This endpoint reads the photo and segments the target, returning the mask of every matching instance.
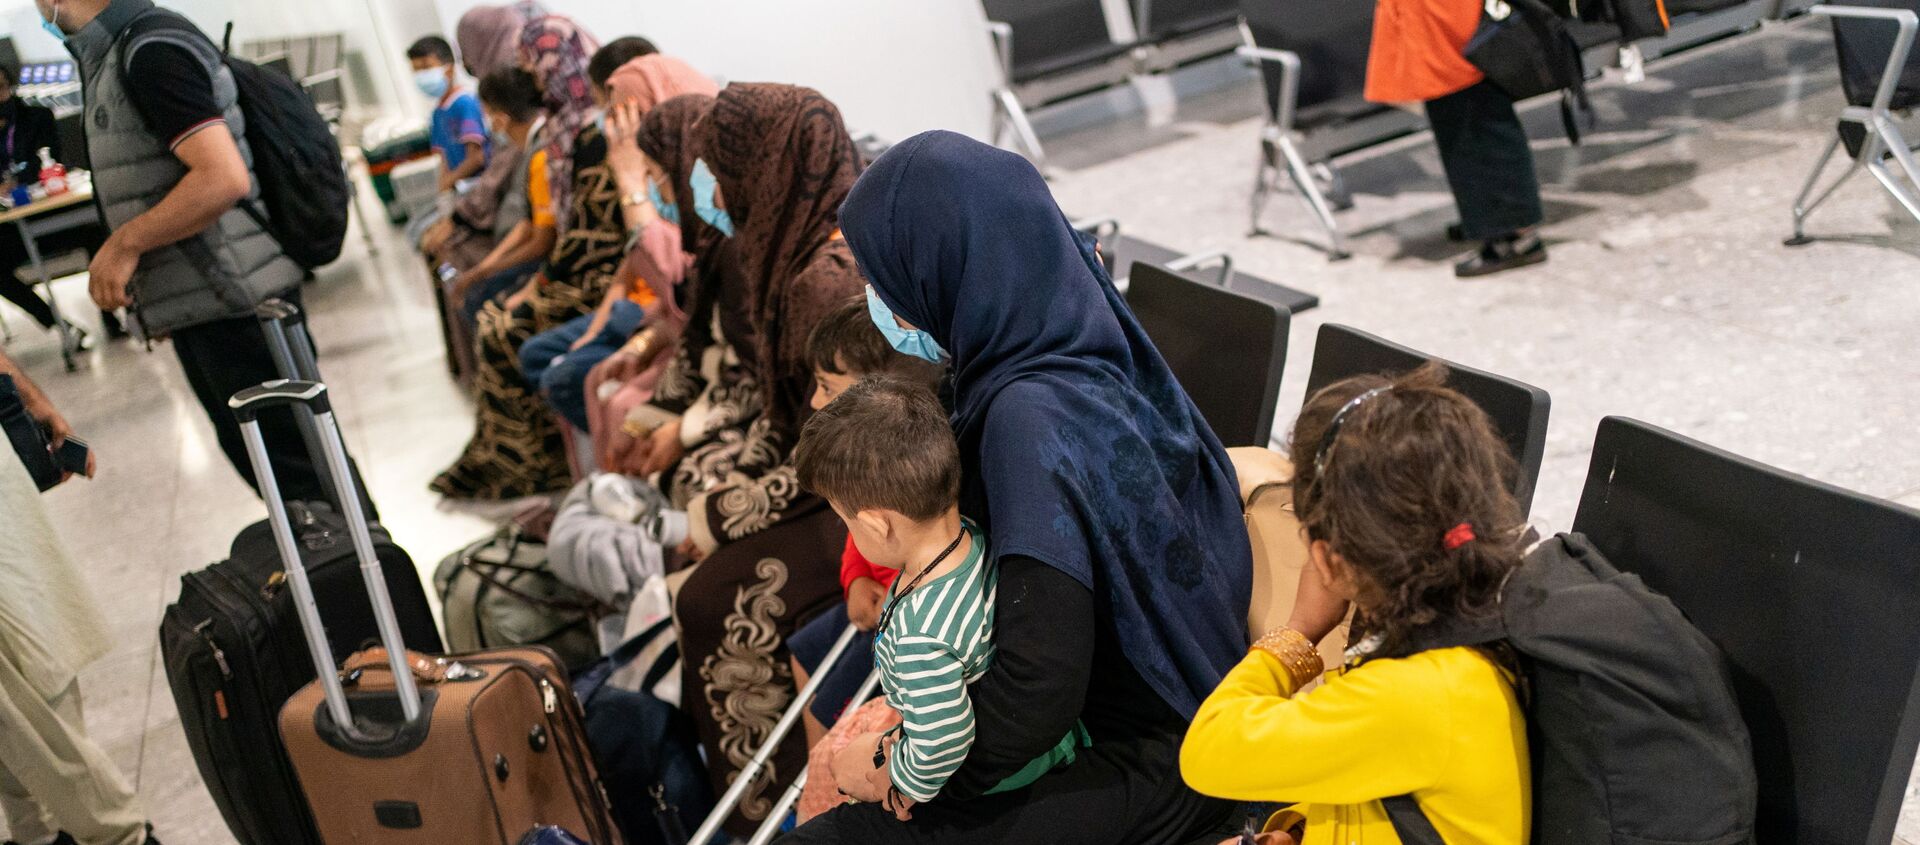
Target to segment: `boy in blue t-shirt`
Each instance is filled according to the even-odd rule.
[[[487,130],[479,101],[472,93],[458,88],[452,46],[440,36],[427,36],[416,41],[408,48],[407,55],[414,70],[416,85],[422,93],[437,102],[430,122],[430,144],[443,163],[439,178],[439,191],[452,191],[457,183],[476,174],[485,166],[489,151]]]

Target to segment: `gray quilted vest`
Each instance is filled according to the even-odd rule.
[[[167,146],[172,139],[157,137],[130,102],[121,77],[127,55],[147,45],[162,42],[184,46],[204,61],[213,81],[214,97],[250,171],[252,160],[234,78],[209,39],[171,26],[153,29],[143,25],[133,38],[120,38],[142,14],[176,15],[169,10],[157,10],[151,0],[117,0],[66,43],[79,64],[83,85],[86,139],[93,172],[93,189],[108,228],[116,229],[155,206],[180,180],[187,170]],[[251,316],[254,304],[297,287],[304,273],[244,210],[236,205],[202,233],[142,255],[129,287],[140,323],[151,336],[221,319]],[[248,201],[256,201],[260,190],[255,179]]]

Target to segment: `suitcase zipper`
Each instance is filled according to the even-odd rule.
[[[208,628],[212,625],[213,620],[209,618],[195,625],[192,630],[206,644],[218,666],[223,680],[231,680],[233,676],[230,666],[223,651],[208,632]],[[224,705],[222,708],[224,720]]]
[[[577,765],[566,766],[568,786],[586,818],[593,841],[619,842],[617,828],[613,828],[608,813],[611,801],[600,778],[590,750],[574,743],[556,742],[555,746],[563,760],[571,756]],[[558,734],[578,740],[584,737],[585,727],[579,716],[577,702],[571,702],[572,706],[562,708],[555,686],[548,680],[546,670],[530,661],[501,655],[488,661],[508,664],[536,679],[542,691],[544,708],[547,713],[557,715],[569,729]],[[574,774],[592,772],[592,780],[584,785],[590,791],[582,792],[582,785],[575,780]],[[590,808],[595,812],[587,813]]]

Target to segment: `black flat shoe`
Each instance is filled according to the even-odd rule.
[[[1543,263],[1547,260],[1547,252],[1543,241],[1534,233],[1514,238],[1505,238],[1488,241],[1475,253],[1456,264],[1454,270],[1456,277],[1467,278],[1483,276]]]

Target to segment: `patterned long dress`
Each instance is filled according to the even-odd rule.
[[[518,351],[528,338],[592,311],[604,297],[625,254],[626,234],[618,200],[618,188],[606,163],[606,144],[599,128],[591,124],[581,131],[575,146],[576,163],[568,226],[558,239],[543,270],[544,280],[532,297],[510,311],[502,300],[487,304],[477,316],[475,391],[478,403],[475,432],[458,461],[432,483],[432,489],[450,497],[501,500],[562,490],[571,482],[561,433],[535,386],[526,383],[519,370]]]

